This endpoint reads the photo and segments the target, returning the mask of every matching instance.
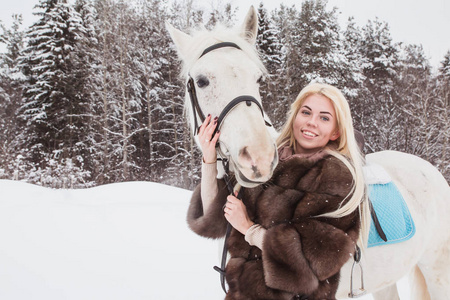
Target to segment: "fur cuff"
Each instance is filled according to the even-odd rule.
[[[228,194],[228,191],[223,180],[218,180],[218,193],[208,208],[208,214],[204,214],[201,196],[201,185],[197,186],[193,193],[188,211],[187,220],[189,227],[196,233],[202,236],[210,238],[220,238],[224,236],[226,232],[227,221],[224,216],[223,206],[225,205]]]

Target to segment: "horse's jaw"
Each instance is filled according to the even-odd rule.
[[[254,168],[250,170],[241,166],[239,166],[235,163],[233,159],[229,159],[230,164],[229,165],[230,171],[235,177],[237,182],[242,186],[248,188],[253,188],[258,186],[268,181],[272,177],[274,169],[277,165],[278,161],[278,155],[276,151],[275,153],[270,168],[264,174],[260,174],[257,176],[255,176]],[[220,168],[218,167],[219,173],[222,177],[225,172],[223,167],[220,163]]]

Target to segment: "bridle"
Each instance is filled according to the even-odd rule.
[[[189,96],[193,112],[194,118],[194,128],[193,132],[194,136],[197,134],[199,127],[197,118],[200,118],[200,123],[203,123],[205,119],[205,115],[200,107],[196,93],[195,85],[194,80],[189,73],[189,78],[187,84],[187,89]],[[234,109],[238,105],[244,101],[247,105],[247,106],[251,106],[252,102],[255,103],[260,110],[264,119],[264,113],[263,109],[261,105],[254,97],[247,95],[243,95],[235,98],[229,103],[225,107],[220,114],[217,120],[217,125],[212,137],[214,137],[215,133],[219,130],[221,126],[223,121],[233,108]],[[205,49],[202,53],[198,59],[210,52],[217,49],[227,47],[233,47],[240,50],[242,49],[236,44],[231,42],[222,42],[213,45]],[[268,126],[272,126],[272,125],[265,120],[265,124]]]
[[[212,138],[220,128],[224,120],[231,111],[238,105],[244,101],[248,107],[253,103],[257,105],[261,112],[266,125],[269,126],[273,126],[265,120],[262,106],[254,97],[247,95],[243,95],[235,98],[229,103],[225,107],[221,112],[217,120],[217,124],[214,132]],[[194,80],[189,73],[189,78],[187,84],[187,88],[193,112],[194,120],[194,124],[193,135],[195,136],[198,132],[199,127],[197,118],[200,118],[200,122],[203,123],[205,119],[205,115],[200,107],[196,93]],[[233,180],[229,172],[229,159],[222,154],[218,142],[216,145],[218,154],[222,157],[217,159],[220,159],[224,168],[225,173],[223,178],[225,181],[230,194],[238,193],[237,197],[241,199],[242,190],[238,184],[233,185]],[[214,269],[220,273],[220,278],[222,287],[225,293],[227,293],[225,282],[225,268],[227,253],[227,241],[231,231],[232,226],[228,223],[227,226],[222,256],[221,265],[220,267],[215,266]],[[215,44],[205,49],[198,59],[210,52],[217,49],[227,47],[233,47],[240,50],[242,49],[237,44],[229,42],[220,42],[222,43]]]

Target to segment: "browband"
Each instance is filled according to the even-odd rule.
[[[200,56],[199,58],[200,58],[206,54],[214,50],[225,47],[233,47],[238,49],[241,50],[241,49],[237,44],[230,42],[221,42],[208,47],[209,48],[206,48]]]

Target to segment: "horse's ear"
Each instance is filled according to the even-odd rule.
[[[173,27],[170,23],[166,22],[166,28],[168,31],[175,45],[179,55],[180,59],[184,60],[187,56],[186,50],[189,49],[189,45],[191,44],[192,38],[191,36]]]
[[[258,31],[258,18],[257,13],[254,7],[252,6],[251,6],[247,14],[243,24],[241,26],[241,33],[240,31],[241,36],[245,38],[249,43],[253,45],[256,44],[257,35]]]

